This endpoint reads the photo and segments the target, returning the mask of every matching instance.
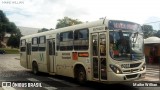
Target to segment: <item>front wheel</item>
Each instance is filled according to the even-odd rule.
[[[36,62],[33,62],[32,67],[32,72],[37,75],[38,73],[38,66]]]

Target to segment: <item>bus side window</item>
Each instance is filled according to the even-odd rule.
[[[57,47],[57,52],[59,50],[60,44],[60,36],[58,32],[57,37],[56,41],[57,39],[56,43]]]
[[[62,51],[66,51],[73,50],[73,31],[66,31],[68,32],[64,32],[60,33],[60,50]]]
[[[97,39],[97,35],[94,35],[92,36],[93,40],[93,50],[92,48],[93,52],[93,56],[97,56],[98,54],[98,44]]]
[[[38,51],[38,37],[33,37],[32,40],[32,51]]]
[[[25,52],[26,50],[26,40],[24,39],[20,41],[20,50],[21,52]]]
[[[104,56],[105,54],[106,56],[106,39],[105,34],[101,34],[100,37],[100,55]]]
[[[40,36],[39,39],[39,51],[45,51],[46,50],[45,45],[46,41],[46,37],[44,36]]]
[[[74,34],[74,40],[78,40],[78,31],[75,31]]]
[[[63,41],[63,36],[61,32],[60,37],[60,41]]]
[[[89,39],[88,41],[89,37],[88,39],[89,35],[89,32],[87,28],[83,29],[75,30],[74,33],[74,50],[87,50],[89,46]]]

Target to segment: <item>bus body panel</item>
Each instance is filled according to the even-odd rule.
[[[139,71],[141,67],[145,64],[145,60],[131,61],[120,61],[114,60],[110,57],[109,46],[109,41],[110,41],[108,25],[109,21],[110,20],[105,20],[101,20],[94,22],[88,23],[72,26],[44,32],[26,36],[22,37],[21,40],[26,40],[26,43],[31,43],[31,46],[31,47],[35,46],[32,44],[33,43],[32,39],[37,36],[38,40],[39,40],[41,36],[45,36],[45,43],[44,41],[45,47],[44,45],[45,49],[44,51],[31,51],[31,55],[27,55],[25,51],[21,51],[20,56],[20,65],[24,67],[30,69],[32,68],[32,62],[35,61],[38,65],[39,72],[54,73],[57,75],[61,75],[75,78],[75,73],[74,68],[75,70],[76,65],[80,65],[84,67],[86,74],[86,79],[89,81],[105,82],[110,81],[120,81],[133,80],[138,79],[144,72],[145,74],[146,68],[142,71],[132,72],[133,69],[138,69]],[[58,44],[60,38],[61,40],[61,35],[58,39],[58,37],[56,37],[62,33],[71,31],[75,34],[76,31],[83,29],[88,29],[88,49],[86,50],[76,50],[75,51],[74,46],[72,50],[61,50],[57,47],[60,47],[60,44]],[[130,68],[121,68],[122,64],[133,64],[136,63],[141,63],[138,67]],[[110,67],[111,64],[116,66],[122,70],[123,74],[116,74]],[[100,53],[101,49],[101,41],[105,42],[105,55],[104,55]],[[93,55],[95,51],[94,45],[93,41],[96,39],[98,40],[97,47],[98,48],[96,52],[98,53],[97,55]],[[128,79],[125,79],[127,75],[131,75],[133,74],[137,74],[137,77],[132,78]],[[78,43],[84,45],[81,43],[86,43],[80,39],[79,41],[78,40],[73,42],[73,44],[73,45]],[[126,70],[131,70],[131,72],[126,73],[123,71],[128,71]],[[62,42],[63,45],[67,44],[66,42]],[[72,43],[71,41],[68,45]],[[28,57],[30,58],[28,62]],[[39,44],[36,45],[39,47]],[[23,47],[22,45],[20,48]],[[133,76],[128,76],[131,77]]]

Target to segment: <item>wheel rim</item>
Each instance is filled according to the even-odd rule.
[[[33,66],[33,73],[36,74],[37,74],[38,70],[37,71],[37,67],[35,63]]]
[[[85,77],[85,76],[84,72],[80,72],[79,75],[79,81],[84,81]]]
[[[35,67],[34,66],[33,73],[36,74],[37,72],[37,71]]]

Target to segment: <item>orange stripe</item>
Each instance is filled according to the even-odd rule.
[[[78,53],[78,56],[83,57],[88,57],[90,55],[87,53]]]

